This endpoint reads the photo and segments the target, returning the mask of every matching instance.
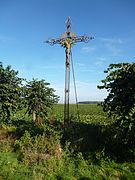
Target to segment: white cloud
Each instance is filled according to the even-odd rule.
[[[98,57],[96,60],[95,64],[98,66],[102,66],[105,62],[105,58],[101,57]]]
[[[100,61],[104,62],[106,59],[103,57],[98,57],[97,59]]]
[[[82,47],[82,51],[86,53],[90,53],[96,50],[96,48],[94,47],[88,46],[84,46],[86,47]]]
[[[122,51],[121,48],[122,43],[123,45],[123,40],[119,38],[100,38],[100,39],[103,43],[105,47],[111,54],[111,55],[116,56],[120,55]]]
[[[94,72],[95,71],[92,67],[87,64],[80,63],[76,63],[75,72],[77,71],[82,72]]]
[[[110,51],[113,56],[117,56],[121,54],[121,49],[115,45],[113,44],[106,44],[107,49]]]
[[[89,73],[95,72],[95,69],[90,68],[88,67],[89,68],[86,67],[84,68],[83,68],[79,71],[81,72],[85,72],[83,73],[87,72],[91,72]]]
[[[82,63],[76,63],[76,65],[80,67],[84,67],[86,65]]]
[[[103,62],[101,61],[97,61],[95,64],[98,66],[102,66],[103,64]]]
[[[101,40],[108,43],[115,44],[122,44],[123,42],[123,40],[119,38],[100,38],[100,40]]]

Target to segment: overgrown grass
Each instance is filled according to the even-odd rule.
[[[10,125],[1,125],[0,130],[0,179],[18,180],[23,179],[27,180],[32,179],[39,180],[46,179],[71,180],[69,179],[82,180],[92,179],[99,180],[97,179],[114,180],[124,179],[135,180],[135,160],[123,151],[123,154],[128,157],[121,156],[121,161],[118,162],[119,156],[118,152],[122,151],[112,147],[117,143],[110,138],[110,128],[113,122],[112,119],[108,119],[108,118],[100,106],[94,105],[79,105],[80,119],[76,119],[76,105],[70,105],[71,126],[66,136],[66,142],[63,141],[63,105],[55,105],[47,120],[46,118],[43,124],[37,125],[32,122],[30,118],[25,114],[25,110],[23,110],[14,115]],[[122,147],[118,143],[116,147]],[[134,155],[135,158],[135,154],[133,150]]]
[[[0,178],[9,180],[24,179],[36,179],[66,179],[64,180],[73,179],[85,179],[83,180],[92,179],[96,179],[94,180],[101,179],[109,180],[118,179],[125,179],[134,180],[135,176],[135,163],[124,163],[120,164],[116,163],[113,161],[106,160],[101,160],[99,164],[94,164],[88,160],[86,161],[83,157],[81,153],[80,153],[73,157],[70,155],[71,156],[66,155],[64,156],[60,159],[52,158],[43,162],[35,163],[28,165],[18,160],[18,158],[15,153],[8,152],[6,153],[0,153]]]

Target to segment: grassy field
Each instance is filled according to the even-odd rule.
[[[112,119],[109,119],[100,106],[94,105],[79,105],[79,119],[77,119],[76,109],[76,105],[70,105],[70,113],[71,125],[66,137],[66,141],[63,142],[63,104],[59,104],[54,106],[48,117],[43,124],[34,124],[25,112],[25,109],[13,115],[11,124],[6,125],[1,123],[0,128],[0,179],[13,180],[28,180],[32,179],[37,180],[56,180],[54,179],[63,180],[116,180],[123,179],[135,180],[135,159],[128,156],[123,152],[124,156],[121,149],[117,150],[121,146],[114,146],[112,139],[109,133],[111,130]]]
[[[90,124],[92,123],[97,124],[109,124],[113,122],[111,121],[109,121],[106,115],[107,114],[103,112],[101,106],[100,106],[96,104],[80,104],[79,106],[78,104],[79,110],[79,121],[82,122]],[[59,104],[55,106],[54,107],[52,113],[52,115],[55,115],[53,116],[60,119],[58,120],[63,120],[64,105],[63,104]],[[77,116],[77,109],[76,105],[72,104],[70,106],[70,115],[71,119],[73,118],[76,122]]]

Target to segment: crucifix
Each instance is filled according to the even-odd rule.
[[[79,42],[87,42],[92,39],[93,39],[93,37],[85,36],[76,36],[76,34],[72,32],[71,25],[71,21],[69,16],[68,19],[66,23],[66,32],[62,34],[63,35],[59,38],[54,38],[50,40],[44,41],[47,43],[51,45],[58,44],[65,48],[66,57],[66,61],[65,66],[66,66],[65,77],[65,94],[64,111],[64,125],[65,129],[67,129],[69,125],[69,100],[70,84],[70,61],[71,53],[71,49],[73,45]]]

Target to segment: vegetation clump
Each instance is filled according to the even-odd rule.
[[[102,80],[103,85],[101,86],[97,86],[101,89],[105,89],[109,92],[107,97],[102,104],[103,110],[110,116],[115,120],[113,124],[110,128],[110,134],[113,134],[114,137],[110,139],[118,143],[111,142],[112,146],[113,144],[113,149],[118,152],[118,146],[119,148],[119,155],[121,155],[125,156],[127,151],[128,152],[133,153],[135,149],[135,140],[134,142],[135,136],[135,63],[121,63],[119,64],[110,64],[109,68],[104,72],[107,73],[106,79]]]
[[[25,98],[27,105],[27,111],[30,116],[32,113],[33,121],[42,121],[42,118],[45,116],[47,116],[49,110],[52,106],[53,104],[58,102],[58,96],[54,94],[54,89],[49,87],[48,88],[49,83],[48,83],[43,80],[37,80],[33,79],[33,80],[28,82],[25,87]]]
[[[7,66],[5,69],[0,61],[0,120],[2,121],[4,119],[8,122],[10,119],[12,111],[13,113],[17,108],[18,106],[20,101],[21,101],[22,92],[21,88],[22,82],[22,78],[20,78],[16,75],[18,75],[18,71],[11,69],[11,66]]]

